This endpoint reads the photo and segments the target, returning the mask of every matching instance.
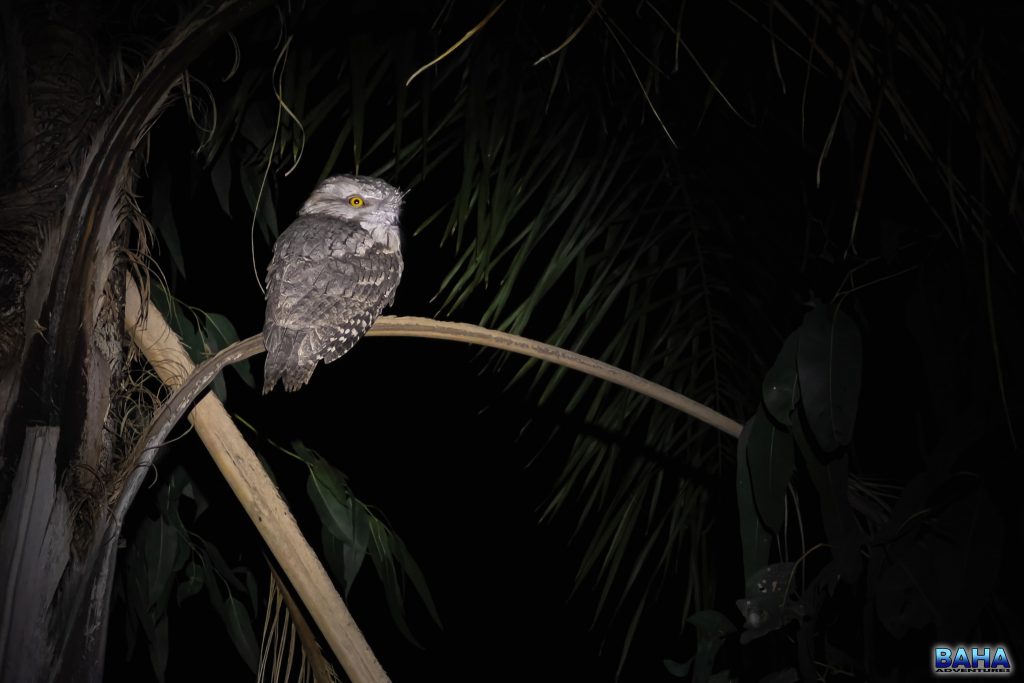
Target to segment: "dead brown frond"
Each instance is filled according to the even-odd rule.
[[[268,564],[270,571],[269,591],[261,645],[257,682],[262,683],[286,683],[293,681],[313,680],[317,683],[336,683],[341,680],[334,668],[324,655],[313,631],[299,606],[273,566]]]

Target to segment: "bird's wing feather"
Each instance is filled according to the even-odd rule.
[[[354,222],[312,215],[299,217],[278,239],[268,274],[267,311],[264,332],[268,348],[266,379],[271,388],[279,376],[284,378],[286,388],[299,386],[307,381],[317,361],[331,362],[348,351],[373,323],[384,307],[392,302],[404,264],[399,253],[385,250]],[[280,350],[271,351],[272,342],[279,344]],[[288,373],[289,362],[295,365],[294,372]]]

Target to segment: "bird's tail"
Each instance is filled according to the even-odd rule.
[[[263,331],[264,342],[267,349],[264,372],[263,394],[269,393],[280,379],[286,391],[295,391],[308,382],[316,365],[316,359],[306,363],[300,363],[298,351],[302,340],[302,332],[273,325],[266,325]]]

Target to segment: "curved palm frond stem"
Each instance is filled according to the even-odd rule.
[[[618,385],[654,399],[735,437],[739,436],[743,425],[695,400],[607,363],[545,343],[471,324],[436,320],[420,317],[383,316],[368,332],[366,336],[415,337],[465,342],[511,352],[554,363]],[[262,336],[258,334],[234,343],[208,359],[195,368],[161,407],[136,447],[136,455],[142,456],[159,448],[167,434],[180,419],[198,396],[225,367],[265,352]]]
[[[516,335],[496,331],[471,324],[450,322],[418,317],[395,317],[387,316],[380,319],[369,332],[367,336],[409,336],[467,342],[520,354],[566,367],[618,385],[649,397],[693,417],[734,437],[738,437],[743,426],[736,421],[695,400],[612,365],[562,348]]]

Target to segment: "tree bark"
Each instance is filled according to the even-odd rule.
[[[114,543],[121,523],[108,515],[132,444],[124,444],[115,417],[124,398],[124,265],[116,259],[115,242],[129,236],[133,154],[189,64],[235,24],[267,4],[267,0],[240,0],[199,7],[156,50],[126,93],[113,92],[95,77],[109,67],[94,38],[98,9],[88,2],[32,2],[25,0],[0,4],[8,106],[1,149],[15,170],[0,177],[0,436],[0,681],[101,680],[115,553],[102,553],[105,544]]]

